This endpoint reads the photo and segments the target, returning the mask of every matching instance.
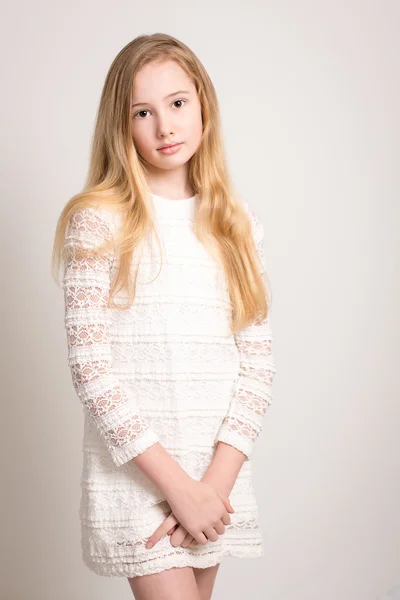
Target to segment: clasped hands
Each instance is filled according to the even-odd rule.
[[[192,542],[204,544],[208,541],[218,541],[218,534],[222,535],[225,531],[225,526],[232,522],[229,513],[235,512],[229,500],[228,495],[204,478],[200,481],[192,480],[190,484],[183,490],[172,492],[167,499],[171,508],[171,512],[162,523],[147,540],[146,548],[151,548],[166,534],[171,536],[170,542],[172,546],[188,547]]]

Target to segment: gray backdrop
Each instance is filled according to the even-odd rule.
[[[2,28],[1,162],[3,367],[2,430],[2,525],[0,597],[5,600],[120,600],[133,598],[126,579],[105,579],[90,572],[80,561],[78,508],[80,489],[82,414],[67,367],[62,294],[50,277],[50,259],[56,220],[66,201],[82,187],[88,163],[89,144],[102,85],[111,61],[123,46],[139,34],[160,31],[174,35],[192,47],[208,70],[218,92],[231,173],[242,196],[256,208],[266,229],[266,258],[273,290],[272,321],[277,369],[273,403],[254,454],[255,485],[260,507],[266,556],[251,560],[226,558],[219,572],[213,598],[217,600],[369,600],[396,597],[392,588],[400,584],[399,462],[398,435],[400,411],[398,370],[399,310],[399,60],[400,3],[394,1],[318,0],[145,2],[86,0],[3,3]]]

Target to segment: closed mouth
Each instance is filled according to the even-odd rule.
[[[182,143],[175,143],[173,144],[172,144],[158,148],[158,150],[160,150],[168,148],[177,146],[181,144]]]

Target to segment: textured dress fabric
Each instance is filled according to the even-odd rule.
[[[63,281],[68,358],[73,384],[83,410],[83,460],[80,510],[82,559],[88,568],[99,575],[132,577],[159,572],[168,568],[188,566],[203,568],[220,563],[224,556],[257,557],[264,555],[263,540],[259,524],[259,512],[253,486],[251,453],[262,429],[265,413],[271,402],[271,389],[275,366],[271,347],[272,337],[269,317],[250,324],[235,334],[230,331],[232,308],[222,267],[197,239],[193,230],[198,196],[181,200],[172,200],[151,194],[156,226],[162,242],[161,251],[154,237],[150,236],[133,258],[132,269],[138,268],[136,294],[133,306],[124,310],[106,307],[119,260],[115,251],[83,258],[75,251],[79,248],[94,248],[115,235],[120,224],[119,214],[100,207],[79,208],[69,219],[65,241],[65,260]],[[147,539],[171,512],[168,502],[157,487],[131,460],[158,441],[193,479],[200,480],[206,471],[219,441],[232,445],[246,456],[229,497],[235,511],[225,531],[216,542],[173,547],[167,534],[151,549],[144,548]],[[258,251],[260,268],[265,278],[263,244],[264,228],[254,210],[245,202]],[[124,304],[127,297],[125,290],[117,292],[114,302]]]

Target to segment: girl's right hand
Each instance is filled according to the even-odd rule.
[[[229,514],[235,512],[229,500],[228,496],[218,491],[210,484],[192,479],[190,479],[188,485],[182,490],[171,490],[166,498],[171,508],[172,512],[181,525],[193,536],[195,540],[201,544],[206,544],[209,540],[214,541],[218,541],[218,534],[215,528],[221,529],[221,526],[228,525],[231,521]],[[162,535],[167,532],[161,532]]]

